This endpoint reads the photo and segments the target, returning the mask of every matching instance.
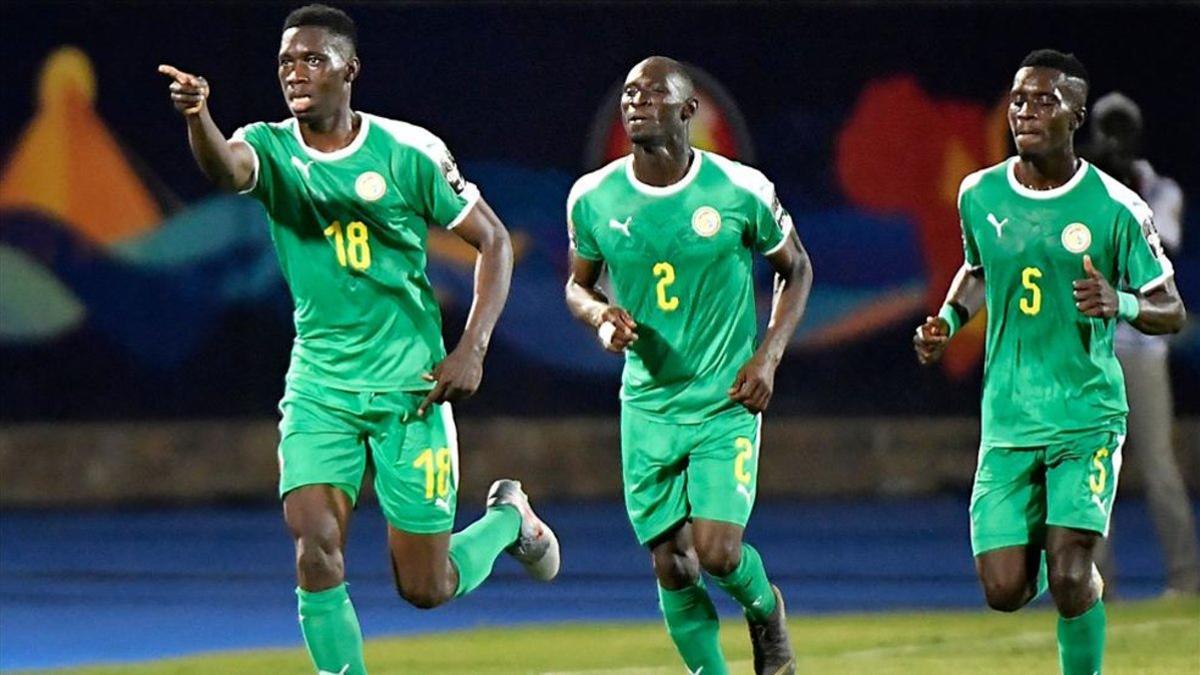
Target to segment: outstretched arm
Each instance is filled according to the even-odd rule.
[[[470,397],[478,388],[482,380],[483,362],[495,326],[506,302],[509,290],[513,265],[513,254],[508,231],[490,206],[481,198],[461,222],[452,231],[479,251],[475,268],[474,297],[463,333],[455,349],[424,378],[435,384],[418,409],[418,414],[423,416],[430,405]]]
[[[813,276],[810,258],[793,229],[788,235],[785,243],[779,250],[768,255],[767,259],[775,273],[775,279],[771,315],[764,339],[749,361],[740,369],[728,392],[731,399],[741,404],[754,414],[766,410],[772,396],[775,371],[797,326],[803,315],[811,288]]]
[[[938,316],[928,316],[924,324],[917,328],[913,339],[915,351],[921,365],[927,365],[937,362],[941,357],[950,339],[957,330],[975,316],[985,303],[985,285],[982,267],[972,268],[964,264],[955,275],[948,292],[942,310]]]
[[[597,287],[603,267],[602,262],[581,258],[573,250],[570,254],[570,267],[571,273],[565,288],[566,302],[573,316],[598,331],[598,336],[605,349],[618,354],[637,340],[636,323],[626,310],[609,303],[608,299]]]
[[[253,151],[243,143],[228,141],[214,122],[207,107],[209,86],[205,79],[179,70],[171,65],[160,65],[157,71],[173,79],[170,89],[172,101],[187,123],[190,146],[194,157],[201,170],[215,185],[224,190],[237,191],[246,189],[253,178],[254,164]]]

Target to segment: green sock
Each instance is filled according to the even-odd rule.
[[[690,672],[701,672],[705,675],[727,675],[728,671],[718,639],[719,621],[715,607],[705,588],[702,580],[697,580],[696,584],[680,590],[668,590],[658,586],[660,605],[666,624],[667,631]]]
[[[1093,675],[1101,673],[1106,634],[1106,612],[1102,601],[1098,600],[1093,606],[1081,615],[1071,618],[1059,617],[1057,632],[1062,675]]]
[[[336,675],[366,675],[363,653],[363,638],[356,614],[346,589],[347,584],[343,583],[327,590],[312,592],[297,588],[299,618],[302,632],[312,662],[320,673],[332,673]]]
[[[748,544],[742,543],[740,564],[726,577],[714,577],[715,582],[742,606],[746,616],[751,622],[760,623],[766,620],[775,609],[776,601],[774,593],[769,582],[760,556],[756,550]]]
[[[460,597],[474,590],[490,575],[495,560],[507,547],[516,541],[521,523],[521,517],[516,508],[507,505],[488,509],[484,516],[459,533],[452,535],[448,555],[458,571],[459,583],[454,597]]]

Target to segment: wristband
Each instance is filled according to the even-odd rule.
[[[942,306],[938,314],[948,325],[948,337],[952,337],[957,332],[961,325],[960,318],[957,311],[948,303]]]
[[[1118,310],[1117,314],[1119,318],[1131,323],[1137,318],[1140,312],[1140,304],[1138,298],[1134,294],[1123,291],[1118,291],[1117,295],[1118,299]]]

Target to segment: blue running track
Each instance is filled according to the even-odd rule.
[[[265,507],[111,511],[6,511],[0,519],[0,669],[27,668],[148,659],[222,649],[300,646],[295,614],[292,549],[277,507]],[[965,498],[860,502],[767,502],[758,504],[747,537],[762,553],[770,575],[786,595],[791,613],[982,606],[970,555]],[[657,600],[647,554],[636,545],[621,506],[613,503],[539,505],[539,512],[558,531],[565,555],[562,576],[548,586],[524,580],[520,568],[504,556],[493,577],[473,595],[432,612],[415,610],[395,597],[387,563],[383,520],[374,504],[358,509],[351,527],[347,569],[353,598],[366,634],[375,636],[531,622],[656,619]],[[1155,594],[1163,587],[1160,555],[1142,502],[1123,499],[1116,511],[1120,594],[1127,599]],[[465,505],[460,510],[460,527],[479,514]],[[735,611],[721,593],[714,593],[722,612]]]

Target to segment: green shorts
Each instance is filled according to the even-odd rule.
[[[1107,536],[1121,463],[1121,450],[1126,436],[1122,430],[1093,433],[1058,445],[1018,448],[981,446],[970,506],[972,548],[975,556],[994,549],[1043,542],[1047,525],[1092,531]]]
[[[281,411],[279,457],[281,498],[294,489],[307,485],[330,484],[344,491],[355,504],[369,457],[375,472],[374,487],[387,521],[401,531],[424,534],[451,531],[454,519],[459,478],[457,437],[450,404],[433,405],[422,419],[415,412],[426,394],[414,392],[368,392],[348,391],[290,379],[279,407]]]
[[[629,406],[622,406],[621,419],[622,473],[627,512],[639,543],[644,544],[667,532],[686,518],[698,518],[728,522],[745,527],[751,513],[756,493],[761,417],[739,409],[700,423],[680,424],[643,413]]]

